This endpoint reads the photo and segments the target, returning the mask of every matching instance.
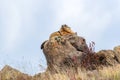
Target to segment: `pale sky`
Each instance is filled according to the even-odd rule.
[[[46,61],[43,53],[41,49],[40,50],[40,45],[46,40],[48,39],[49,35],[53,32],[58,31],[62,24],[66,24],[71,27],[74,31],[78,33],[78,35],[84,37],[88,43],[92,41],[96,43],[95,47],[97,52],[98,51],[102,49],[111,49],[115,46],[120,45],[120,36],[119,38],[120,30],[120,0],[0,0],[0,69],[2,69],[6,64],[12,66],[12,67],[17,69],[24,73],[26,73],[32,75],[36,74],[42,71],[46,68]],[[40,67],[41,64],[44,67]]]

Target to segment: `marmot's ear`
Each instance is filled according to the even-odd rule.
[[[64,24],[63,26],[62,24],[60,29],[61,31],[64,27]]]
[[[68,27],[68,25],[64,24],[63,23],[62,27]]]
[[[44,44],[48,41],[44,41],[41,45],[41,49],[45,48],[44,47]]]
[[[61,28],[62,28],[66,25],[62,25]]]

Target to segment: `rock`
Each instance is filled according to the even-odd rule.
[[[48,69],[48,70],[53,71],[54,71],[57,66],[57,70],[58,68],[58,67],[63,69],[63,67],[71,67],[69,66],[74,67],[72,66],[76,67],[74,66],[78,67],[80,65],[76,65],[81,63],[82,55],[88,52],[89,51],[88,47],[86,43],[86,40],[82,37],[78,36],[77,33],[74,33],[70,34],[72,33],[68,34],[68,33],[65,35],[60,35],[56,36],[56,35],[49,38],[49,40],[46,40],[46,41],[42,43],[41,48],[42,50],[43,48],[43,54],[44,52],[47,61]]]
[[[98,57],[99,55],[99,61],[101,65],[107,65],[105,66],[111,65],[112,66],[118,63],[117,61],[115,52],[112,50],[102,50],[98,52],[97,53]]]
[[[86,43],[86,40],[82,37],[78,36],[76,32],[75,34],[70,35],[72,34],[64,36],[63,37],[70,42],[73,47],[75,47],[76,50],[87,53],[88,51],[89,53],[89,49]]]
[[[41,46],[41,49],[43,49],[43,54],[44,52],[47,61],[48,69],[46,69],[52,72],[62,71],[63,70],[72,68],[77,69],[78,67],[82,67],[88,70],[94,70],[100,68],[102,67],[100,66],[112,66],[116,64],[120,63],[120,46],[114,48],[114,50],[102,50],[96,53],[95,51],[94,53],[94,44],[95,44],[93,41],[89,47],[88,46],[86,43],[86,42],[85,38],[82,37],[77,35],[77,33],[63,33],[66,35],[59,34],[61,33],[58,31],[53,33],[54,35],[44,42],[43,43]],[[70,31],[72,31],[71,28],[70,29],[69,27]],[[64,32],[64,30],[62,31]]]
[[[120,46],[116,46],[115,48],[114,46],[114,51],[117,59],[120,64]]]
[[[68,63],[70,63],[69,66],[72,65],[73,66],[74,65],[73,58],[74,57],[79,57],[84,53],[79,51],[78,52],[75,48],[75,47],[72,46],[70,42],[66,39],[62,37],[55,37],[47,41],[44,45],[43,51],[45,55],[47,61],[48,67],[49,70],[54,71],[55,69],[55,67],[64,67],[64,65],[68,65]]]

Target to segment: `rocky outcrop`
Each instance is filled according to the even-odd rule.
[[[54,71],[57,66],[57,70],[58,68],[58,67],[63,69],[65,66],[65,70],[67,66],[68,67],[70,68],[70,66],[72,67],[79,66],[75,63],[79,63],[80,64],[82,57],[82,55],[87,53],[89,51],[88,47],[86,43],[86,40],[82,37],[78,36],[77,33],[73,33],[75,34],[71,34],[58,36],[53,37],[46,41],[41,45],[41,50],[42,48],[45,55],[47,62],[48,66],[48,70],[53,71]],[[75,60],[76,59],[78,60]]]
[[[82,42],[78,44],[77,43],[77,42],[75,41],[80,40],[84,38],[76,36],[73,35],[68,36],[70,37],[66,36],[61,36],[55,37],[51,39],[46,42],[45,42],[43,50],[44,53],[47,61],[48,67],[49,70],[54,71],[56,66],[58,70],[58,67],[62,68],[66,66],[70,66],[68,67],[75,65],[75,63],[73,61],[76,56],[78,58],[79,56],[79,63],[82,55],[83,54],[85,54],[85,49],[87,49],[87,45],[84,43],[86,42],[82,43]],[[85,45],[82,45],[83,44]]]
[[[47,61],[48,69],[46,69],[52,72],[57,72],[59,69],[60,71],[72,68],[73,69],[78,69],[76,68],[80,67],[84,68],[88,70],[92,70],[100,68],[103,66],[112,66],[116,64],[120,63],[120,46],[114,48],[114,50],[102,50],[98,52],[94,52],[94,45],[93,47],[94,43],[94,41],[88,48],[88,44],[87,46],[85,38],[82,37],[77,35],[77,33],[72,34],[62,35],[55,36],[47,40],[41,45],[41,49],[43,49],[43,54],[44,52]]]

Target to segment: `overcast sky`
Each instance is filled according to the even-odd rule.
[[[58,31],[62,24],[66,24],[72,28],[72,30],[78,33],[78,35],[84,37],[88,43],[92,41],[96,43],[95,47],[97,52],[98,51],[102,49],[111,49],[115,46],[120,45],[120,15],[120,0],[0,0],[0,69],[2,69],[4,65],[8,64],[9,65],[25,73],[32,75],[39,73],[41,71],[46,68],[46,61],[44,55],[40,49],[40,45],[46,40],[48,39],[49,35],[53,32]],[[41,64],[44,67],[40,67]]]

